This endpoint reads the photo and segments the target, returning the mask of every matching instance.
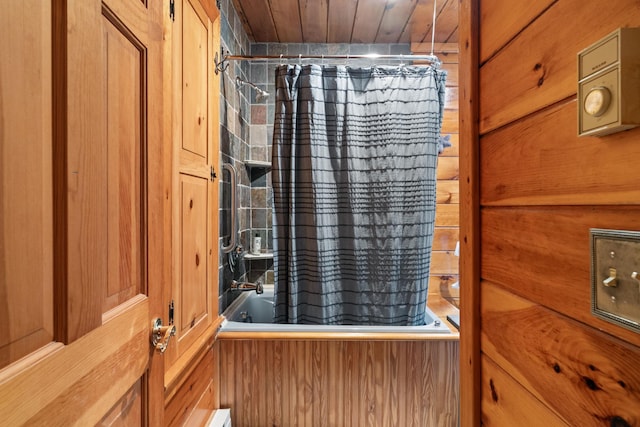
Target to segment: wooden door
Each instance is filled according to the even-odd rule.
[[[176,342],[167,351],[165,362],[167,398],[171,398],[173,391],[210,345],[217,325],[218,313],[218,182],[215,178],[218,167],[219,155],[218,130],[219,126],[216,88],[220,82],[214,71],[214,54],[219,38],[218,13],[211,1],[193,0],[175,0],[175,21],[171,23],[172,87],[172,99],[173,211],[172,215],[173,253],[172,285],[166,289],[165,300],[175,307]]]
[[[167,245],[164,232],[167,222],[164,136],[162,122],[162,1],[76,0],[45,2],[38,0],[13,0],[4,5],[0,20],[1,47],[0,84],[0,204],[0,317],[0,423],[4,425],[158,425],[162,423],[162,357],[150,348],[151,319],[166,316],[161,300]]]

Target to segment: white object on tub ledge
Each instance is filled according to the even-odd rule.
[[[230,409],[217,409],[213,414],[206,427],[232,427]]]
[[[454,256],[459,257],[460,255],[460,242],[458,241],[455,248],[454,252]],[[459,280],[452,285],[451,284],[451,288],[455,289],[459,288]]]

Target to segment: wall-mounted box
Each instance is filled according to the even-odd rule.
[[[632,231],[597,229],[591,229],[591,278],[592,312],[595,316],[640,333],[640,232]]]
[[[629,129],[640,125],[640,28],[620,28],[578,54],[578,136],[588,135],[601,136]]]

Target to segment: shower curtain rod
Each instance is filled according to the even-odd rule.
[[[428,54],[394,54],[390,55],[386,54],[357,54],[353,55],[226,55],[223,60],[245,60],[249,61],[256,60],[288,60],[297,59],[301,60],[318,59],[338,59],[342,60],[361,59],[402,60],[422,60],[431,61],[438,60],[437,56]],[[457,52],[450,52],[438,52],[441,53],[458,53]]]
[[[297,60],[301,61],[306,60],[355,60],[359,59],[378,60],[416,61],[425,61],[433,65],[439,66],[441,62],[437,56],[432,54],[373,54],[337,55],[236,55],[224,54],[219,62],[217,52],[214,60],[216,68],[216,73],[224,71],[227,67],[226,61],[231,61],[242,60],[247,61],[284,60]],[[446,54],[451,53],[457,53],[457,51],[439,51],[438,53]]]

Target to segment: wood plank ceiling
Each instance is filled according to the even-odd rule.
[[[431,42],[434,0],[233,0],[234,5],[251,40],[255,42],[306,43],[410,43]],[[458,43],[458,0],[436,0],[437,15],[435,37],[435,43]]]

